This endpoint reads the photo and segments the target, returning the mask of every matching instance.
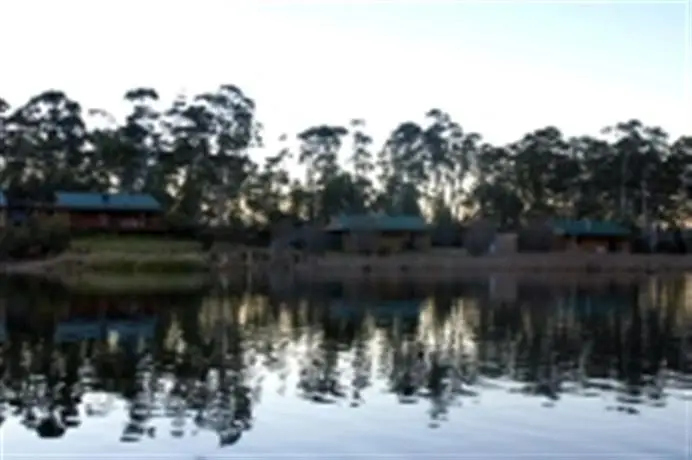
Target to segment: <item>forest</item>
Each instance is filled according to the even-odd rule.
[[[169,211],[169,217],[180,221],[238,227],[262,227],[280,220],[324,222],[336,214],[375,211],[424,215],[432,222],[456,222],[480,216],[493,219],[500,229],[514,229],[532,215],[616,220],[638,226],[654,224],[680,225],[692,217],[689,195],[692,188],[692,135],[671,139],[664,130],[635,119],[615,122],[597,136],[566,137],[557,127],[543,126],[506,145],[492,145],[471,127],[462,126],[443,110],[434,108],[414,121],[401,120],[381,145],[376,145],[364,119],[355,119],[340,126],[319,124],[282,136],[283,147],[271,152],[263,151],[263,127],[252,97],[233,85],[221,85],[217,90],[197,95],[182,95],[164,109],[155,88],[134,88],[123,95],[131,110],[121,123],[104,108],[86,107],[60,90],[46,90],[16,108],[0,99],[0,188],[40,193],[62,190],[148,192],[158,198]]]

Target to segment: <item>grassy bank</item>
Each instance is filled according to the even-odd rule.
[[[92,237],[74,239],[71,243],[69,249],[59,256],[43,260],[11,263],[5,264],[5,272],[43,277],[59,282],[74,290],[96,292],[146,292],[165,291],[170,292],[196,290],[204,287],[208,283],[210,268],[209,261],[198,242],[151,237]]]
[[[62,276],[60,282],[72,291],[80,293],[113,294],[142,294],[162,292],[167,293],[199,291],[210,285],[210,276],[203,274],[168,274],[164,275],[158,274],[136,275],[105,273],[84,273],[79,275]]]
[[[201,249],[201,245],[195,240],[178,240],[160,237],[98,236],[97,237],[79,238],[73,240],[67,253],[67,257],[77,261],[77,268],[86,273],[100,273],[142,275],[159,275],[197,273],[209,272],[209,266],[207,258]]]
[[[78,253],[98,253],[102,252],[111,253],[138,254],[153,254],[166,256],[172,254],[185,254],[201,252],[202,248],[199,242],[192,240],[181,240],[162,237],[120,236],[116,237],[110,236],[95,236],[93,237],[85,237],[73,239],[70,244],[70,251]]]
[[[77,264],[76,269],[87,272],[138,275],[166,275],[203,273],[209,271],[209,264],[206,256],[201,253],[162,253],[158,254],[110,252],[94,252],[80,256],[71,256]]]

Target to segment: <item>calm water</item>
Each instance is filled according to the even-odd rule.
[[[80,296],[33,285],[2,285],[2,377],[0,393],[2,459],[105,458],[396,458],[643,458],[690,459],[692,380],[692,309],[687,306],[689,283],[674,281],[599,287],[518,286],[513,294],[498,296],[496,280],[429,289],[326,286],[278,294],[216,292],[183,296]]]

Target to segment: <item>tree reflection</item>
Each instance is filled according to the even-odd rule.
[[[605,397],[604,409],[630,414],[666,405],[671,398],[682,399],[690,387],[689,317],[677,285],[658,285],[655,295],[646,295],[633,286],[608,287],[600,290],[540,288],[520,289],[515,303],[498,303],[485,298],[476,287],[471,294],[448,291],[412,302],[382,298],[342,297],[337,303],[324,294],[307,298],[215,293],[206,299],[194,298],[173,306],[170,299],[127,299],[126,310],[117,304],[126,300],[99,301],[100,308],[78,309],[74,304],[52,318],[54,331],[72,331],[68,334],[46,333],[47,318],[35,322],[41,330],[31,332],[31,309],[25,319],[7,315],[7,335],[2,350],[0,390],[0,422],[11,416],[42,439],[61,437],[95,417],[106,417],[124,409],[126,420],[119,435],[122,442],[140,442],[159,436],[182,438],[205,430],[215,433],[222,447],[235,445],[254,424],[254,409],[270,384],[283,397],[299,396],[309,403],[338,406],[341,402],[356,409],[384,391],[400,404],[425,404],[431,428],[454,416],[453,408],[471,400],[481,404],[488,391],[504,390],[516,397],[532,397],[545,407],[559,407],[561,396]],[[23,326],[13,330],[13,321]]]

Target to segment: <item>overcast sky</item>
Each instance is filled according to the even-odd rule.
[[[51,87],[63,89],[89,107],[105,108],[121,116],[126,108],[120,98],[129,87],[154,86],[168,99],[182,90],[193,92],[213,89],[223,82],[236,84],[257,101],[259,114],[271,137],[300,130],[316,122],[345,123],[352,118],[365,118],[379,138],[401,121],[420,119],[428,108],[438,107],[451,113],[467,129],[477,131],[493,142],[510,141],[529,131],[552,123],[568,134],[595,133],[605,125],[632,118],[661,126],[673,134],[692,133],[692,98],[684,85],[692,85],[690,56],[689,9],[685,2],[560,2],[381,1],[200,0],[189,1],[120,0],[78,1],[0,0],[0,38],[2,45],[0,96],[16,105],[32,94]]]

